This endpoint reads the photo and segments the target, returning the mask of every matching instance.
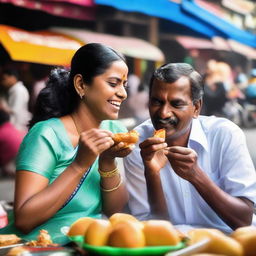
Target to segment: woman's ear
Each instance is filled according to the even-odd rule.
[[[202,102],[203,104],[202,99],[195,101],[194,104],[194,113],[193,118],[197,118],[199,116],[202,106]]]
[[[82,75],[80,74],[76,74],[74,77],[73,81],[75,89],[81,99],[82,99],[85,93],[84,90],[85,92],[85,87]]]

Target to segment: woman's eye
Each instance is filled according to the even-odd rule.
[[[108,82],[109,85],[113,87],[116,87],[118,85],[116,83],[112,82]]]

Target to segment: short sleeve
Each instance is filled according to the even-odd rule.
[[[29,132],[25,137],[21,145],[17,159],[16,166],[16,170],[26,170],[34,172],[42,175],[49,179],[50,179],[52,173],[56,167],[57,159],[58,139],[53,129],[44,122],[41,122],[34,125]]]

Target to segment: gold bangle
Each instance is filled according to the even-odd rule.
[[[104,192],[111,192],[116,190],[122,185],[123,181],[121,174],[120,176],[120,180],[118,184],[114,187],[110,189],[104,189],[101,185],[101,190]]]
[[[98,170],[100,174],[101,177],[105,178],[112,177],[120,173],[119,172],[118,167],[117,166],[116,168],[110,171],[104,171]]]

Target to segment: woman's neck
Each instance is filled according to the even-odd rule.
[[[78,134],[79,134],[80,136],[81,132],[94,128],[99,128],[101,122],[95,118],[89,110],[85,108],[80,107],[75,111],[70,114],[76,128]]]

